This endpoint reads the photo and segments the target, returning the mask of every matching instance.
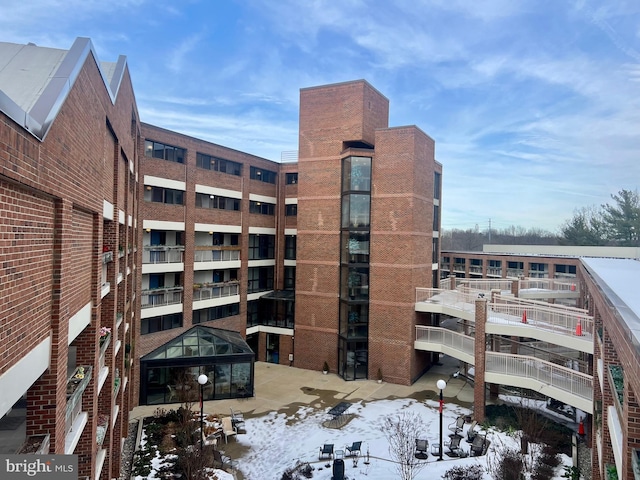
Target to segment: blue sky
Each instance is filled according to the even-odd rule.
[[[637,190],[640,179],[640,4],[637,0],[596,1],[515,0],[199,0],[0,0],[0,41],[68,49],[78,35],[91,38],[102,61],[115,61],[120,54],[127,56],[142,121],[275,160],[285,151],[297,150],[299,88],[365,78],[390,100],[390,126],[417,125],[436,141],[436,157],[443,165],[443,228],[476,228],[520,226],[556,231],[578,208],[606,203],[622,188]]]

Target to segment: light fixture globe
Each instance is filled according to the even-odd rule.
[[[199,375],[197,380],[200,385],[204,385],[207,383],[208,379],[208,377],[204,374],[200,374],[202,375]]]
[[[447,384],[446,383],[443,379],[439,379],[436,384],[437,388],[441,390],[443,390],[445,389]]]

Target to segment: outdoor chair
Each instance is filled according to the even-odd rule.
[[[416,439],[415,442],[415,457],[421,459],[425,459],[428,457],[428,453],[429,444],[428,440],[424,439]]]
[[[223,468],[221,469],[230,468],[234,468],[233,464],[230,458],[224,455],[218,450],[214,449],[213,452],[213,464],[214,468]]]
[[[230,407],[231,415],[231,419],[232,423],[236,428],[240,428],[240,427],[244,428],[245,420],[242,412],[232,410],[234,409]]]
[[[203,447],[204,446],[217,446],[218,437],[219,436],[215,434],[211,434],[207,436],[205,436],[204,432],[201,433],[202,439],[201,439]]]
[[[453,435],[459,435],[462,431],[464,426],[465,420],[464,416],[459,416],[454,423],[450,424],[448,427],[449,430],[453,432]]]
[[[486,436],[484,435],[477,434],[473,440],[471,445],[470,450],[472,456],[477,456],[484,455],[487,450],[487,443]]]
[[[454,457],[458,457],[462,456],[461,453],[460,442],[463,438],[458,435],[453,435],[448,442],[445,442],[445,446],[448,448],[448,452],[444,452],[449,456]]]
[[[347,457],[359,456],[361,452],[361,446],[362,442],[360,441],[356,441],[358,442],[353,442],[351,446],[346,446],[345,449],[346,454],[344,455]]]
[[[319,460],[321,460],[326,457],[330,460],[333,456],[334,445],[332,444],[324,444],[323,447],[320,447],[319,452]]]
[[[221,421],[222,423],[223,434],[225,438],[225,443],[228,443],[228,437],[233,436],[237,435],[237,428],[232,424],[232,420],[231,417],[223,417]]]
[[[470,425],[469,429],[467,431],[467,443],[471,443],[478,433],[477,429],[476,431],[476,426],[478,425],[477,421],[474,420]]]

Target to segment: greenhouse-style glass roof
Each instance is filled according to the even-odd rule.
[[[144,356],[141,360],[152,360],[203,357],[226,356],[237,354],[251,354],[253,353],[249,346],[238,332],[202,326],[194,326],[186,332]]]

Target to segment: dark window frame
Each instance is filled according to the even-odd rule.
[[[259,201],[250,200],[250,204],[249,209],[250,213],[255,214],[274,216],[275,214],[275,204],[268,203]]]
[[[187,150],[183,148],[152,140],[145,139],[145,156],[149,158],[154,158],[173,162],[183,164],[185,163],[186,154]]]
[[[288,185],[297,184],[298,182],[298,173],[296,172],[294,173],[286,173],[285,176],[285,183]]]
[[[200,152],[196,152],[196,166],[200,168],[236,176],[242,176],[242,170],[243,164],[219,157],[206,154]]]
[[[250,179],[260,181],[266,183],[275,184],[277,180],[277,174],[276,172],[252,166],[251,165],[250,170]]]

